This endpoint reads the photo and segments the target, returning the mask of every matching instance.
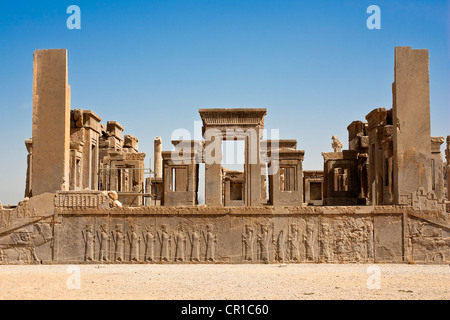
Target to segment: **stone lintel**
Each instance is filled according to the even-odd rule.
[[[204,127],[211,126],[258,126],[256,125],[264,126],[264,117],[267,113],[267,109],[263,108],[241,108],[231,109],[225,108],[223,109],[199,109],[199,111]]]

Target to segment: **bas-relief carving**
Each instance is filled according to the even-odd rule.
[[[328,223],[323,223],[321,227],[322,227],[319,239],[319,243],[322,250],[322,255],[320,260],[324,262],[330,262],[334,261],[334,251],[332,237],[332,232]]]
[[[115,226],[115,230],[112,234],[113,242],[114,242],[115,254],[115,261],[118,262],[124,262],[124,258],[125,252],[124,254],[125,246],[125,236],[123,232],[123,227],[120,223]]]
[[[12,222],[13,218],[13,210],[1,210],[0,213],[0,228],[5,228],[10,226]]]
[[[316,230],[317,222],[313,220],[300,220],[296,223],[290,223],[287,230],[282,228],[276,231],[272,225],[272,231],[268,224],[260,224],[261,231],[257,234],[252,226],[246,224],[242,236],[242,255],[244,263],[257,261],[266,262],[283,262],[288,261],[292,263],[309,262],[366,262],[373,261],[374,256],[373,245],[373,226],[372,221],[365,218],[352,218],[336,219],[321,223],[320,230]]]
[[[306,257],[307,261],[314,261],[315,259],[315,253],[314,246],[315,248],[314,237],[314,224],[309,222],[306,226],[306,232],[303,236],[303,238],[305,245],[306,253]]]
[[[15,209],[17,218],[19,218],[32,217],[33,215],[32,209],[29,202],[29,198],[26,197],[23,201],[19,202],[18,206]]]
[[[424,188],[420,187],[416,192],[411,194],[412,201],[412,205],[413,209],[418,211],[423,210],[435,210],[443,213],[441,215],[436,217],[437,218],[446,221],[447,217],[445,206],[444,202],[440,203],[437,198],[435,192],[431,191],[426,194]]]
[[[272,240],[274,252],[274,260],[277,262],[283,262],[283,264],[286,260],[286,244],[287,240],[285,231],[284,230],[280,230],[277,237],[275,238],[273,232],[273,240]]]
[[[270,223],[266,220],[251,224],[243,224],[243,229],[240,240],[243,252],[230,252],[233,246],[226,245],[219,248],[234,261],[271,263],[276,262],[288,262],[293,263],[312,262],[369,263],[374,261],[374,233],[373,216],[341,215],[310,217],[304,216],[287,220],[280,218]],[[145,227],[145,231],[140,232],[134,223],[130,223],[127,231],[122,224],[117,224],[110,231],[106,222],[96,228],[91,224],[87,224],[81,229],[84,259],[85,262],[98,262],[135,263],[143,261],[148,263],[163,262],[203,262],[212,263],[216,262],[217,235],[214,231],[214,225],[206,222],[199,224],[195,222],[177,224],[174,231],[170,230],[171,222],[167,221],[158,231],[150,223]],[[420,219],[410,218],[406,235],[406,248],[410,252],[408,256],[412,261],[441,263],[450,257],[450,241],[446,229],[439,228]],[[46,243],[53,240],[51,224],[46,223],[34,224],[35,232],[20,230],[11,235],[18,263],[27,263],[40,262],[35,250],[38,245],[34,238],[39,237],[39,243]],[[0,263],[4,264],[16,259],[11,256],[11,246],[0,245]],[[71,253],[67,256],[79,256],[79,253]]]
[[[288,238],[289,247],[290,255],[290,261],[295,262],[299,262],[300,260],[300,243],[299,229],[297,224],[291,224],[290,226]]]
[[[37,248],[42,246],[45,244],[50,243],[50,248],[53,248],[53,233],[49,223],[40,222],[33,225],[29,225],[11,232],[9,233],[0,240],[0,264],[16,264],[14,263],[23,264],[38,264],[42,263],[42,259],[40,259],[36,252]]]
[[[83,238],[85,245],[85,261],[95,261],[95,237],[93,225],[86,225],[86,229],[82,231]]]
[[[174,232],[175,252],[175,256],[174,260],[175,262],[179,262],[186,261],[186,254],[187,238],[186,233],[184,230],[183,225],[179,225],[178,230]]]
[[[437,263],[446,263],[450,255],[450,237],[445,235],[445,234],[449,235],[449,232],[444,232],[442,228],[434,226],[427,222],[419,219],[409,218],[408,221],[408,227],[407,242],[411,260],[415,262],[423,262],[428,263],[432,262]]]
[[[246,225],[245,228],[244,232],[242,236],[243,254],[243,260],[247,262],[251,262],[254,261],[254,243],[255,239],[254,232],[253,228],[249,225]]]
[[[33,240],[36,236],[33,233],[26,230],[18,230],[11,235],[11,237],[18,253],[18,259],[20,263],[25,261],[29,262],[34,261],[32,262],[40,263],[40,259],[37,257]],[[23,259],[25,256],[25,260]]]
[[[217,235],[213,233],[213,226],[211,225],[207,225],[206,228],[206,237],[205,235],[206,249],[205,260],[208,262],[214,262],[215,260],[215,254],[217,239]]]
[[[167,225],[163,224],[160,231],[158,231],[158,239],[160,243],[160,261],[163,262],[169,262],[170,260],[170,251],[172,239],[171,235],[169,234],[167,229]]]
[[[143,239],[145,246],[145,253],[144,258],[146,262],[155,262],[155,245],[157,236],[152,231],[153,227],[154,226],[150,225],[146,227],[145,232],[143,235]]]
[[[268,262],[270,260],[269,251],[271,240],[269,233],[269,227],[266,225],[262,224],[261,227],[261,232],[257,237],[257,241],[259,245],[259,257],[260,255],[259,260],[264,262]]]
[[[367,218],[358,218],[350,217],[346,219],[335,219],[328,223],[334,225],[333,229],[334,231],[330,235],[328,240],[325,240],[322,235],[322,241],[326,245],[322,245],[323,259],[327,260],[327,256],[332,259],[328,261],[345,262],[369,262],[373,260],[374,253],[373,252],[373,225],[371,220]],[[324,224],[322,224],[322,232],[324,232]],[[331,253],[325,255],[325,251],[329,251]],[[334,241],[332,247],[330,241]],[[324,250],[325,246],[328,250]]]
[[[201,259],[200,254],[201,236],[199,232],[198,227],[195,227],[193,231],[189,234],[189,239],[191,246],[190,257],[190,261],[196,262],[200,262]],[[206,238],[205,236],[205,240],[206,242]]]
[[[138,233],[136,229],[136,226],[132,225],[130,225],[130,230],[131,231],[127,232],[127,236],[130,246],[130,261],[133,262],[139,262],[140,260],[139,256],[140,252],[140,246],[141,238]]]

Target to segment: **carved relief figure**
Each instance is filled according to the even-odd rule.
[[[41,223],[37,223],[33,225],[36,229],[38,233],[42,238],[44,243],[54,240],[52,230],[49,224]]]
[[[146,232],[143,236],[143,238],[145,245],[145,261],[150,262],[151,262],[155,261],[154,256],[154,245],[156,241],[156,237],[151,231],[153,227],[152,225],[145,227]]]
[[[2,210],[4,211],[0,211],[0,227],[7,227],[11,225],[12,219],[12,210]]]
[[[284,230],[281,230],[277,238],[272,240],[274,247],[274,256],[275,261],[283,262],[284,264],[285,259],[285,255],[286,249],[285,245],[286,241],[286,238]]]
[[[243,251],[244,261],[252,261],[254,260],[253,256],[254,238],[254,230],[248,225],[246,225],[245,228],[244,234],[242,235]]]
[[[369,221],[365,226],[364,241],[366,246],[367,260],[368,261],[373,261],[374,257],[374,243],[373,238],[374,236],[373,231],[373,226],[371,221]]]
[[[130,245],[130,261],[134,262],[138,262],[139,260],[139,250],[141,238],[136,231],[136,227],[134,225],[130,225],[130,230],[129,234],[127,231],[127,235]]]
[[[333,250],[332,245],[333,241],[331,237],[332,237],[329,226],[327,223],[323,223],[322,226],[322,231],[320,237],[320,244],[322,248],[322,261],[329,262],[333,261]]]
[[[215,261],[215,248],[217,241],[217,237],[218,236],[213,233],[213,226],[211,225],[207,225],[206,228],[206,241],[205,239],[206,245],[206,261],[211,262]]]
[[[36,254],[35,250],[35,246],[32,240],[36,237],[32,233],[26,230],[18,230],[12,235],[13,241],[15,244],[19,245],[18,251],[19,253],[18,258],[19,262],[25,262],[22,260],[22,256],[25,255],[27,259],[27,262],[31,262],[30,257],[35,262],[40,263],[40,260]]]
[[[338,258],[339,261],[341,262],[345,261],[345,251],[346,253],[345,244],[346,238],[344,230],[344,225],[340,222],[337,226],[337,231],[336,242],[335,247],[336,245],[336,251]]]
[[[304,236],[304,240],[306,252],[306,257],[308,261],[314,261],[314,224],[309,222],[306,226],[306,233]]]
[[[299,240],[299,234],[298,225],[296,224],[291,224],[290,233],[288,239],[288,240],[290,247],[290,260],[293,261],[300,261]]]
[[[268,226],[266,225],[261,225],[261,234],[258,234],[257,241],[259,243],[260,247],[260,260],[265,261],[265,262],[269,261],[269,245],[270,241],[269,234]]]
[[[98,236],[100,243],[100,261],[109,261],[109,246],[111,237],[110,236],[107,229],[107,225],[106,224],[102,224],[100,228],[100,233]]]
[[[19,202],[19,204],[16,209],[18,219],[19,218],[28,217],[32,217],[31,208],[29,203],[29,199],[30,198],[26,197],[25,198],[23,201]]]
[[[4,251],[1,247],[0,249],[0,264],[3,264],[8,263],[7,256],[4,252]]]
[[[408,245],[411,251],[411,257],[414,261],[414,243],[417,243],[420,238],[422,237],[423,231],[423,225],[425,224],[419,221],[418,220],[415,224],[415,221],[411,219],[409,221],[409,230]]]
[[[83,232],[82,230],[83,237],[85,244],[85,261],[94,261],[94,257],[95,239],[95,235],[93,229],[93,225],[86,225],[85,231]]]
[[[354,219],[356,218],[351,217],[349,221],[349,229],[350,231],[348,235],[351,245],[351,250],[353,254],[354,260],[354,261],[359,262],[361,261],[362,255],[364,255],[364,250],[362,249],[363,239],[363,229],[360,223],[359,219]]]
[[[200,250],[201,236],[198,230],[197,226],[189,236],[190,243],[191,245],[191,249],[190,260],[192,261],[199,262],[200,260]]]
[[[124,260],[125,237],[123,233],[122,225],[118,224],[115,228],[115,234],[113,234],[113,238],[115,245],[115,261],[118,262],[123,262]]]
[[[161,225],[161,233],[158,232],[158,238],[160,242],[160,261],[164,262],[168,262],[170,258],[170,254],[171,236],[168,234],[167,229],[167,225]]]
[[[186,245],[187,239],[186,234],[182,225],[179,225],[178,229],[175,233],[174,241],[175,241],[176,248],[175,255],[175,261],[185,261],[186,257],[185,255],[186,251]]]

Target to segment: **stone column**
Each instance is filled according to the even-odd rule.
[[[48,192],[52,193],[60,190],[69,191],[69,163],[70,141],[70,88],[68,84],[67,55],[67,50],[63,49],[56,50],[36,50],[34,54],[33,91],[33,124],[32,128],[33,150],[31,179],[33,196]]]
[[[447,201],[449,201],[450,199],[450,136],[447,136],[447,141],[446,139],[447,145],[445,152],[446,158],[446,159],[447,185]]]
[[[222,168],[220,159],[222,159],[222,151],[221,149],[222,139],[218,137],[213,139],[218,139],[221,141],[206,141],[205,146],[205,150],[215,145],[213,153],[209,156],[216,159],[215,161],[205,155],[205,204],[208,206],[222,206],[223,189],[222,176]]]
[[[31,188],[31,181],[32,175],[31,177],[32,167],[32,139],[25,140],[25,144],[28,152],[27,159],[27,169],[26,180],[25,197],[29,197],[28,198],[32,197]]]
[[[395,78],[393,86],[393,120],[394,130],[393,151],[394,173],[394,204],[411,204],[411,195],[421,187],[425,190],[425,194],[431,191],[431,162],[430,99],[429,76],[429,52],[424,49],[414,50],[410,47],[395,47]]]
[[[155,178],[158,179],[162,178],[163,173],[162,160],[162,141],[161,137],[156,137],[154,141],[154,166]]]

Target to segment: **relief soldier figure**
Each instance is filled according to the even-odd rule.
[[[285,260],[286,246],[285,248],[286,239],[284,230],[281,230],[276,240],[273,236],[273,238],[272,242],[274,246],[274,260],[276,261],[283,262],[283,264]]]
[[[130,225],[130,233],[127,232],[127,236],[130,244],[130,261],[135,262],[139,262],[139,251],[141,238],[136,231],[136,227],[134,225]]]
[[[143,238],[145,245],[145,261],[148,262],[153,262],[155,261],[154,256],[154,245],[156,241],[156,237],[151,231],[153,226],[150,225],[145,228],[146,232],[147,233],[143,234]]]
[[[163,262],[167,262],[170,260],[170,256],[171,236],[168,234],[167,229],[167,225],[163,224],[165,225],[161,225],[161,233],[158,232],[158,238],[160,242],[160,261]]]
[[[314,261],[314,224],[309,222],[306,226],[306,233],[304,236],[304,240],[306,252],[306,257],[308,261]]]
[[[115,236],[113,233],[113,238],[115,245],[115,261],[118,262],[123,262],[124,260],[125,237],[123,233],[122,224],[117,224],[115,230]]]
[[[261,261],[268,262],[269,260],[269,245],[270,241],[269,234],[268,226],[266,225],[261,225],[261,234],[258,234],[257,241],[259,243],[260,247],[260,257]]]
[[[175,260],[173,261],[185,261],[185,255],[186,249],[185,251],[187,239],[186,234],[182,225],[179,225],[178,229],[175,233],[174,239],[176,247],[175,256]]]
[[[299,262],[300,261],[299,240],[299,234],[298,225],[296,224],[291,224],[290,234],[289,235],[288,240],[290,247],[290,260],[293,261]]]
[[[85,244],[85,261],[94,261],[94,255],[95,239],[95,235],[93,229],[93,225],[86,225],[86,228],[84,232],[82,230],[83,237]]]
[[[248,224],[247,226],[246,224],[244,233],[242,236],[243,249],[243,253],[244,261],[253,261],[253,256],[254,236],[254,231]]]
[[[339,261],[342,262],[346,260],[345,254],[346,252],[345,238],[344,225],[340,222],[337,226],[336,246],[336,251],[338,258]]]
[[[213,234],[213,226],[211,225],[207,225],[206,228],[206,255],[206,261],[210,262],[214,262],[215,260],[215,248],[217,241],[217,235]]]
[[[374,242],[373,225],[371,221],[369,221],[365,226],[364,239],[365,245],[366,243],[367,261],[369,262],[373,261],[374,257]]]
[[[329,262],[333,261],[333,252],[331,234],[328,223],[323,223],[322,226],[322,230],[320,238],[320,242],[322,249],[322,254],[323,260],[321,260],[325,262]]]
[[[200,260],[200,250],[201,236],[198,230],[197,226],[189,236],[190,241],[191,245],[191,251],[190,260],[192,261],[199,262]]]
[[[100,261],[109,261],[109,245],[111,237],[110,236],[107,230],[107,226],[106,224],[102,224],[100,228],[100,234],[98,238],[99,238],[100,244]]]

